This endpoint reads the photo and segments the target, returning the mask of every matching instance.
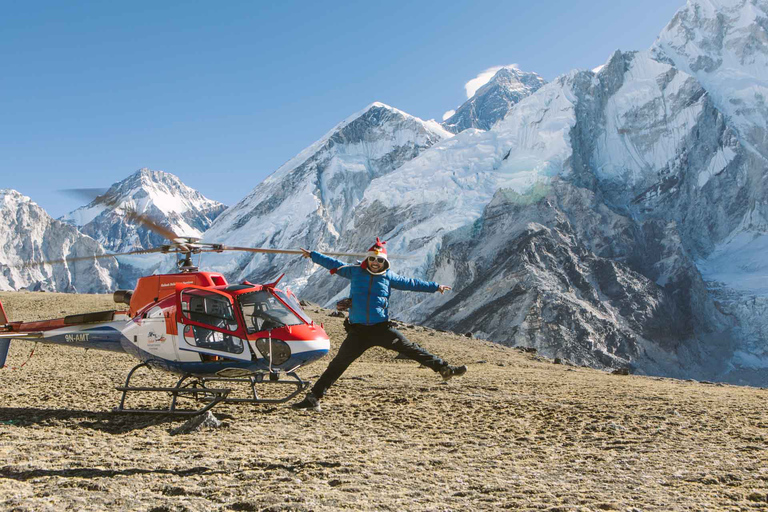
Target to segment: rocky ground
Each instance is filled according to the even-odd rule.
[[[452,362],[469,364],[469,374],[444,385],[434,373],[379,349],[368,352],[332,389],[320,413],[294,411],[287,406],[221,406],[213,410],[224,425],[184,435],[170,435],[184,419],[111,414],[120,397],[114,389],[134,363],[128,356],[40,344],[28,361],[33,342],[13,342],[8,363],[12,368],[0,370],[0,510],[242,510],[643,510],[768,510],[768,389],[611,374],[586,368],[559,365],[531,354],[458,335],[404,325],[405,334]],[[0,298],[12,320],[28,320],[112,307],[110,296],[79,296],[42,293],[0,293]],[[330,317],[327,311],[311,306],[306,309],[317,322],[324,322],[335,346],[342,340],[341,319]],[[317,379],[328,359],[300,371],[304,378]],[[158,374],[158,381],[169,382],[174,378]]]

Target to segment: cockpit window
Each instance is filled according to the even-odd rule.
[[[282,290],[273,289],[273,293],[279,297],[282,300],[297,314],[308,324],[312,323],[312,321],[303,311],[300,304],[295,295],[281,291]]]
[[[238,298],[246,324],[249,333],[275,329],[285,326],[298,325],[303,324],[302,320],[298,317],[267,290],[263,290],[241,295]]]
[[[184,289],[180,296],[182,314],[187,319],[202,325],[186,325],[183,331],[184,340],[190,345],[205,349],[238,354],[243,353],[244,347],[243,341],[234,334],[238,327],[231,301],[226,297],[210,291],[198,289]]]
[[[226,297],[209,291],[197,289],[184,289],[181,294],[181,305],[184,316],[190,320],[211,326],[215,328],[234,332],[238,328],[231,302]]]

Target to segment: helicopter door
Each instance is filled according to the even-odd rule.
[[[177,298],[179,302],[177,311],[182,312],[179,316],[178,343],[179,349],[217,355],[232,359],[251,360],[251,353],[235,314],[234,304],[230,296],[214,290],[193,287],[183,289],[179,292]]]

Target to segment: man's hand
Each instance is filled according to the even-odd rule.
[[[303,248],[299,248],[302,252],[302,257],[305,258],[311,258],[311,252]]]
[[[449,291],[453,289],[449,286],[445,285],[439,285],[438,290],[436,290],[442,294],[446,291]]]

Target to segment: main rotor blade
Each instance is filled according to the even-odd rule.
[[[48,264],[57,264],[96,259],[101,259],[118,256],[138,254],[157,253],[166,252],[166,248],[161,247],[156,248],[118,253],[111,253],[60,259],[35,262],[26,262],[20,265],[13,265],[12,268],[23,268],[36,267]]]
[[[147,215],[141,214],[132,208],[124,205],[119,208],[123,210],[126,219],[141,224],[172,242],[175,242],[180,237],[170,229],[159,225]],[[119,204],[116,196],[110,195],[108,190],[96,188],[81,188],[77,189],[66,189],[62,191],[68,194],[90,200],[91,203],[102,204],[108,207],[117,208]]]
[[[282,249],[252,248],[228,246],[221,245],[219,250],[203,251],[206,252],[219,252],[223,250],[239,251],[259,253],[290,254],[295,254],[299,255],[304,253],[300,250]],[[323,250],[322,254],[330,256],[345,257],[356,257],[363,258],[367,257],[367,253],[356,253],[334,252],[324,252]],[[201,244],[205,244],[202,241]]]
[[[180,237],[170,229],[159,225],[149,217],[139,213],[132,209],[125,207],[123,207],[126,219],[135,221],[167,239],[172,242],[176,242]]]

